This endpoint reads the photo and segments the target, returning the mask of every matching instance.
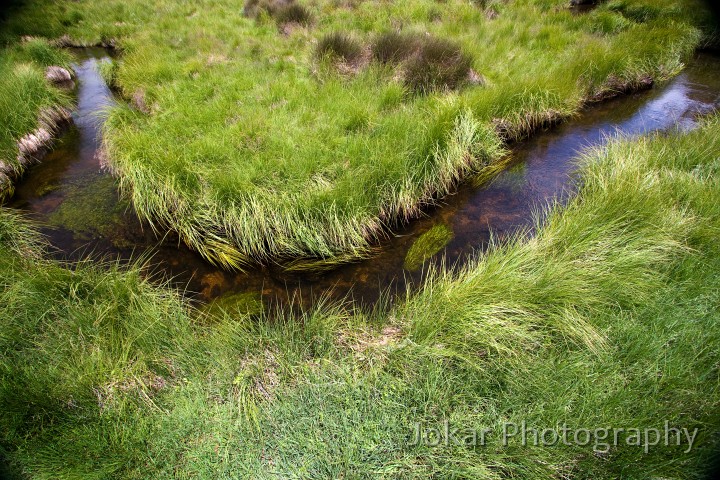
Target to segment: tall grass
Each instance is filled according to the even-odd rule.
[[[140,215],[158,226],[169,226],[209,259],[230,268],[249,262],[314,257],[324,263],[361,256],[393,226],[452,189],[448,183],[499,159],[498,141],[518,139],[541,127],[569,117],[591,99],[674,75],[701,39],[702,8],[693,0],[628,0],[604,3],[585,15],[572,15],[565,0],[493,3],[494,19],[471,2],[418,0],[391,4],[378,1],[346,3],[324,0],[312,5],[314,28],[278,32],[276,24],[245,17],[237,2],[210,1],[193,4],[162,1],[148,8],[144,2],[91,2],[84,0],[62,5],[42,1],[10,17],[3,36],[38,32],[32,14],[47,16],[46,35],[67,34],[80,44],[115,38],[123,53],[115,73],[116,84],[127,98],[144,98],[148,114],[118,106],[107,119],[104,139],[113,164]],[[484,85],[470,84],[461,90],[435,89],[418,74],[420,90],[433,90],[427,95],[412,95],[396,67],[378,62],[355,62],[349,76],[317,63],[316,50],[333,31],[360,41],[363,51],[353,48],[352,58],[369,58],[378,34],[392,31],[456,43],[464,54],[461,69],[449,77],[451,86],[457,84],[469,66],[485,79]],[[472,148],[477,154],[449,160],[446,153],[459,118],[470,118],[480,131],[497,131]]]
[[[420,292],[399,305],[353,316],[337,306],[325,305],[299,316],[278,312],[274,319],[243,316],[242,310],[221,309],[219,316],[204,315],[183,304],[175,293],[146,283],[138,270],[107,269],[84,263],[71,270],[40,258],[23,222],[5,209],[0,212],[0,314],[5,320],[0,336],[0,447],[18,473],[35,478],[115,477],[132,478],[220,477],[357,478],[700,478],[710,453],[717,449],[719,383],[717,371],[720,336],[718,285],[720,270],[718,192],[720,121],[716,116],[696,132],[617,141],[583,156],[583,181],[578,195],[564,207],[555,206],[535,234],[493,247],[460,273],[436,272]],[[666,420],[670,426],[700,430],[694,446],[641,448],[623,444],[595,452],[592,445],[523,446],[516,440],[503,447],[499,433],[504,422],[523,422],[539,428],[663,428]],[[440,428],[446,420],[456,427],[493,430],[485,446],[410,444],[415,423]]]

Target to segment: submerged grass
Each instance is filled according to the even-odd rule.
[[[451,229],[443,224],[439,224],[433,226],[416,240],[407,252],[404,263],[405,270],[413,271],[419,269],[425,261],[443,249],[452,239],[454,235]]]
[[[714,117],[695,132],[617,141],[584,156],[583,181],[577,197],[552,210],[533,238],[519,238],[492,248],[459,273],[436,272],[421,290],[399,305],[364,316],[326,305],[299,316],[279,313],[274,319],[242,316],[242,309],[221,308],[218,315],[201,314],[183,304],[175,293],[143,281],[138,269],[124,270],[81,263],[73,271],[39,257],[39,242],[21,219],[0,209],[0,369],[0,447],[17,472],[31,478],[121,477],[126,478],[517,478],[530,479],[701,478],[710,454],[718,448],[720,393],[720,253],[717,241],[719,230],[720,119]],[[519,437],[501,443],[502,424],[523,421],[536,428],[665,428],[699,429],[693,448],[685,454],[688,445],[643,447],[630,445],[521,445]],[[443,428],[446,420],[453,427],[492,430],[484,446],[447,443],[412,445],[415,424]]]
[[[146,108],[117,107],[109,114],[104,139],[113,164],[140,215],[157,225],[167,225],[178,231],[184,240],[214,262],[233,268],[246,262],[315,257],[324,263],[366,255],[371,245],[388,230],[454,188],[454,182],[500,158],[500,141],[518,139],[538,128],[574,114],[588,99],[599,98],[675,74],[700,40],[703,9],[695,0],[627,0],[604,3],[585,15],[572,15],[565,0],[492,3],[492,15],[471,2],[418,0],[390,4],[381,1],[343,2],[324,0],[306,4],[314,26],[279,32],[275,21],[246,17],[237,2],[212,0],[195,3],[122,1],[54,3],[36,0],[14,14],[6,23],[3,37],[42,33],[51,39],[66,34],[75,42],[92,44],[114,38],[122,53],[112,74],[116,85],[127,98],[142,98]],[[388,63],[368,61],[374,56],[387,59],[407,49],[405,44],[378,46],[377,35],[395,31],[400,35],[382,37],[386,43],[411,38],[434,38],[443,45],[458,45],[459,68],[445,68],[443,62],[424,63],[422,54],[408,63],[417,67],[409,77]],[[331,33],[362,43],[346,50],[355,63],[346,70],[326,69],[315,54]],[[469,151],[455,148],[459,122],[481,133]],[[453,90],[434,86],[459,86],[469,68],[483,79]],[[274,11],[292,2],[252,2],[251,9],[273,4]],[[429,64],[444,80],[423,76]],[[50,20],[38,26],[36,14]],[[431,91],[428,95],[411,94],[416,90]]]

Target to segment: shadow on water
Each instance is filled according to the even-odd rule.
[[[266,304],[291,302],[307,307],[322,297],[337,299],[353,298],[359,305],[369,305],[377,300],[381,291],[404,292],[409,282],[416,283],[422,278],[421,268],[409,272],[406,267],[439,262],[460,265],[488,245],[491,233],[499,239],[532,226],[534,214],[555,198],[566,199],[572,189],[577,153],[587,146],[598,145],[617,133],[633,135],[660,130],[693,128],[697,116],[710,112],[720,105],[720,58],[700,53],[677,78],[651,90],[615,99],[590,108],[575,119],[512,147],[510,167],[479,188],[470,180],[440,205],[384,242],[374,258],[319,275],[289,274],[280,268],[260,267],[247,273],[227,272],[212,266],[184,245],[172,234],[159,238],[135,216],[129,204],[117,194],[117,181],[103,170],[99,155],[101,112],[113,103],[113,96],[97,70],[99,62],[108,61],[107,53],[101,49],[77,50],[78,102],[74,125],[42,163],[30,170],[17,188],[11,206],[27,212],[44,226],[42,230],[54,248],[53,255],[60,259],[74,261],[90,255],[114,260],[127,261],[140,256],[151,256],[150,273],[168,278],[191,297],[203,301],[224,297],[260,299]],[[408,252],[421,261],[407,262]],[[429,248],[440,249],[441,253],[429,255]]]

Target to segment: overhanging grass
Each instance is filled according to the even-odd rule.
[[[588,98],[605,96],[603,91],[641,84],[648,78],[660,80],[676,73],[701,38],[697,29],[703,9],[694,0],[627,0],[605,3],[586,15],[573,16],[564,0],[492,3],[493,20],[480,4],[463,1],[351,2],[342,5],[330,0],[307,4],[315,21],[312,28],[296,28],[283,35],[270,18],[247,19],[236,1],[208,1],[192,4],[163,1],[149,7],[143,2],[74,2],[61,5],[35,1],[8,23],[7,34],[36,32],[32,14],[39,12],[61,24],[46,27],[48,36],[66,33],[82,44],[116,37],[123,53],[113,77],[126,98],[144,97],[148,114],[122,106],[114,110],[106,123],[105,142],[113,164],[140,215],[156,224],[171,226],[189,244],[220,265],[236,267],[246,262],[317,256],[324,262],[363,256],[387,228],[416,215],[424,205],[447,193],[469,171],[482,169],[500,157],[500,140],[511,140],[577,112]],[[316,43],[333,31],[349,35],[363,43],[363,59],[372,58],[371,47],[380,33],[396,30],[458,43],[486,85],[468,85],[456,91],[441,90],[423,96],[407,91],[396,67],[365,59],[342,73],[316,59]]]
[[[521,238],[493,248],[458,274],[437,272],[422,290],[388,312],[354,316],[326,305],[302,316],[252,320],[238,315],[207,317],[186,308],[173,293],[144,282],[136,269],[129,272],[83,264],[72,271],[37,257],[37,245],[27,239],[26,226],[6,210],[0,210],[0,314],[5,320],[0,335],[0,424],[2,450],[20,471],[33,478],[105,477],[144,478],[192,477],[309,478],[700,478],[709,453],[717,449],[720,333],[719,183],[720,119],[714,118],[696,132],[615,142],[586,156],[582,188],[566,207],[554,209],[532,239]],[[500,429],[505,421],[554,428],[565,423],[574,428],[662,428],[664,424],[700,430],[693,451],[685,455],[685,446],[643,448],[623,445],[596,454],[590,446],[502,446],[496,433],[483,447],[407,445],[415,422],[438,427],[446,420],[459,427]]]

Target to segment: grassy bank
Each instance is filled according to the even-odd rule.
[[[502,142],[576,113],[583,104],[674,75],[700,40],[701,6],[692,0],[615,0],[579,16],[571,12],[564,0],[538,0],[527,2],[414,1],[397,3],[320,1],[303,3],[299,13],[229,1],[208,0],[198,3],[124,1],[53,3],[37,0],[13,13],[4,36],[31,34],[64,38],[64,43],[115,43],[123,52],[115,67],[106,73],[133,106],[115,108],[106,124],[105,142],[113,164],[141,217],[176,229],[187,243],[218,264],[237,268],[247,261],[305,257],[341,260],[362,256],[386,228],[417,214],[422,206],[452,189],[457,180],[499,159]]]
[[[700,478],[711,450],[717,448],[720,342],[718,160],[720,156],[720,120],[715,118],[693,133],[619,141],[585,156],[584,183],[577,198],[552,212],[534,237],[494,248],[454,277],[438,271],[422,290],[389,311],[353,316],[336,307],[323,306],[299,318],[245,316],[228,306],[227,316],[204,316],[183,305],[174,293],[149,285],[138,272],[83,264],[72,271],[41,258],[39,242],[25,224],[8,211],[0,209],[0,312],[4,324],[0,336],[0,445],[16,470],[32,478],[188,478],[580,478]],[[504,423],[524,421],[536,428],[665,428],[699,429],[691,452],[687,445],[663,447],[586,445],[522,446],[517,436],[503,447],[500,435]],[[484,446],[410,444],[415,422],[440,428],[446,420],[454,427],[494,430]]]
[[[53,46],[46,40],[38,38],[27,41],[0,45],[0,124],[2,128],[0,132],[0,202],[11,196],[13,192],[13,181],[22,174],[29,162],[21,161],[19,143],[22,138],[41,127],[52,133],[58,119],[58,108],[70,107],[70,97],[67,93],[52,85],[45,77],[46,68],[50,66],[67,66],[69,62],[69,55]]]

